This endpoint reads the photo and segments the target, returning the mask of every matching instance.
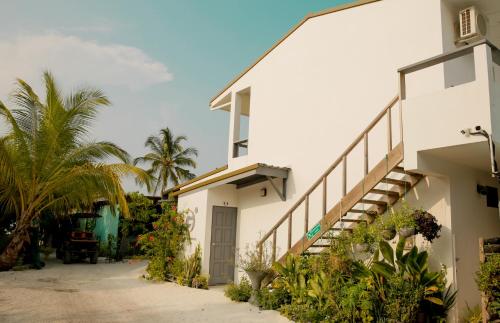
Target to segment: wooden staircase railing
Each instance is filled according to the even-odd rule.
[[[400,196],[417,183],[421,176],[417,174],[408,174],[398,165],[403,161],[402,123],[401,108],[399,112],[399,127],[401,142],[393,147],[393,132],[392,111],[400,97],[395,97],[389,103],[321,176],[298,200],[261,239],[257,244],[262,255],[264,245],[272,237],[271,249],[272,260],[276,262],[277,254],[277,241],[278,229],[284,225],[288,225],[287,234],[286,252],[280,257],[279,261],[283,261],[288,253],[300,254],[312,247],[325,247],[325,244],[315,244],[340,221],[349,212],[363,215],[371,212],[382,213],[386,208],[399,200]],[[384,119],[387,123],[387,133],[386,137],[387,151],[386,157],[369,170],[368,139],[370,131]],[[348,192],[347,187],[347,161],[350,154],[361,142],[363,146],[363,179]],[[342,196],[339,202],[327,211],[327,177],[340,166],[342,173],[341,186]],[[320,186],[322,192],[321,201],[322,219],[312,227],[309,224],[310,197]],[[292,227],[294,212],[303,205],[304,207],[304,235],[292,245]],[[384,199],[364,199],[368,193],[384,196]],[[387,176],[391,173],[403,173],[405,178],[395,179]],[[359,219],[346,219],[346,223],[360,223]],[[375,187],[382,182],[386,183],[386,189]],[[360,203],[364,204],[362,210],[353,208]],[[398,188],[389,190],[389,186]],[[364,205],[371,205],[365,210]]]

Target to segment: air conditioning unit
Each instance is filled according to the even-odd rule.
[[[459,12],[459,41],[469,41],[473,38],[484,37],[487,31],[487,24],[485,18],[478,12],[477,8],[473,6],[464,9]]]

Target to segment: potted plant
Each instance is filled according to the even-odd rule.
[[[360,253],[367,252],[372,244],[375,242],[375,235],[372,228],[365,222],[360,222],[354,229],[351,237],[353,245],[354,251]]]
[[[264,244],[261,249],[257,244],[250,248],[247,244],[245,253],[242,257],[240,254],[240,259],[239,264],[241,268],[245,271],[249,278],[251,282],[252,288],[252,293],[249,302],[254,305],[258,305],[257,302],[257,295],[262,283],[263,279],[267,276],[272,273],[272,264],[271,257],[269,251],[269,244]]]
[[[381,238],[387,241],[393,240],[395,238],[397,231],[396,233],[396,228],[394,223],[392,220],[391,216],[387,215],[378,218],[378,220],[376,224]]]
[[[438,224],[436,219],[433,215],[426,211],[422,209],[418,209],[414,211],[413,216],[415,221],[416,227],[416,232],[422,235],[424,239],[432,243],[433,239],[439,238],[439,233],[441,229],[442,225]]]
[[[365,214],[365,218],[368,224],[370,224],[374,223],[377,217],[377,213],[376,211],[372,211],[368,210]]]
[[[416,223],[413,214],[414,210],[405,203],[398,209],[396,210],[393,209],[390,218],[400,236],[404,238],[407,238],[415,234],[416,230]]]

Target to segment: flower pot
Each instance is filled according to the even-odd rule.
[[[357,253],[363,253],[368,251],[369,249],[369,244],[365,243],[357,243],[355,244],[354,245],[354,251]]]
[[[377,214],[374,212],[368,212],[365,214],[365,218],[368,224],[372,224],[375,221],[376,217]]]
[[[249,300],[249,303],[253,304],[258,306],[257,297],[256,298],[257,293],[260,289],[262,281],[267,275],[268,273],[265,271],[245,271],[247,274],[251,282],[252,288],[253,291]]]
[[[411,227],[404,227],[399,229],[399,235],[404,238],[407,238],[415,234],[415,228]]]
[[[388,228],[381,230],[381,235],[383,239],[389,241],[394,239],[396,235],[397,232],[396,232],[395,228]]]

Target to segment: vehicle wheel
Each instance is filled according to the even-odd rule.
[[[90,254],[90,263],[93,264],[97,264],[98,258],[98,257],[97,253],[94,253]]]
[[[71,252],[69,251],[64,251],[64,255],[63,262],[65,264],[71,264],[72,261],[71,256]]]

